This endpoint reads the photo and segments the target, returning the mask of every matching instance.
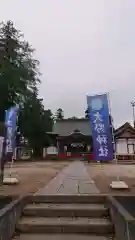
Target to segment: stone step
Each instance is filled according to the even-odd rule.
[[[34,217],[23,217],[19,222],[16,229],[21,233],[81,233],[85,234],[87,233],[99,235],[105,235],[113,232],[113,227],[112,223],[108,219],[100,218],[54,218]]]
[[[34,195],[30,197],[29,198],[29,202],[34,203],[66,203],[92,203],[96,204],[99,203],[103,203],[103,205],[106,201],[106,196],[101,194],[86,194],[82,195],[78,194],[73,195],[73,194],[59,194],[55,195]]]
[[[19,236],[14,237],[14,240],[110,240],[110,238],[109,237],[101,236],[93,236],[89,235],[73,234],[65,234],[67,235],[63,234],[22,234]]]
[[[108,216],[108,209],[102,204],[61,204],[56,204],[42,203],[40,204],[28,204],[24,209],[23,214],[26,216],[30,216],[49,217],[99,217]]]

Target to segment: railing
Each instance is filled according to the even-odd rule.
[[[110,212],[110,215],[112,220],[114,224],[115,230],[115,240],[135,240],[135,218],[118,202],[115,197],[108,196],[108,204]]]
[[[125,161],[131,160],[129,161],[135,160],[135,154],[118,154],[116,155],[118,162],[119,160],[124,162]]]
[[[20,217],[24,206],[26,202],[26,198],[24,197],[20,197],[20,198],[15,200],[12,202],[8,204],[2,209],[0,211],[0,239],[4,240],[8,240],[12,239],[12,237],[15,231],[15,227]]]

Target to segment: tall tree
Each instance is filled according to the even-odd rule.
[[[37,86],[40,81],[39,78],[40,75],[39,70],[39,62],[33,58],[34,50],[29,44],[29,43],[24,40],[23,35],[20,31],[15,28],[13,22],[9,21],[5,23],[1,23],[0,28],[0,122],[4,121],[5,110],[14,105],[22,102],[23,108],[20,112],[19,121],[19,129],[22,135],[28,139],[29,144],[35,151],[35,153],[39,155],[42,147],[48,145],[50,140],[46,132],[52,130],[52,123],[53,123],[51,111],[47,109],[45,112],[42,102],[42,100],[38,98],[38,90]]]
[[[44,110],[43,104],[42,103],[42,99],[38,99],[36,95],[34,93],[25,103],[23,108],[21,112],[20,111],[19,122],[20,130],[23,136],[28,139],[29,145],[34,149],[34,153],[37,155],[41,155],[42,151],[42,148],[49,145],[51,140],[48,135],[47,132],[51,132],[53,123],[52,114],[50,110]]]
[[[75,120],[79,118],[75,116],[72,117],[68,118],[69,119]]]
[[[64,113],[62,109],[60,107],[58,110],[57,108],[56,115],[55,116],[56,120],[60,120],[64,119]]]
[[[0,105],[0,121],[3,121],[4,119],[5,110],[14,104],[18,103],[22,101],[28,97],[28,95],[34,92],[37,92],[37,83],[40,82],[39,77],[39,73],[38,69],[39,65],[39,62],[33,58],[34,49],[32,49],[28,42],[24,41],[22,33],[14,27],[13,22],[9,21],[5,23],[1,22],[0,29],[0,94],[1,98]]]

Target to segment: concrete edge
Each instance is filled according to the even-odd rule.
[[[35,195],[27,197],[28,200],[29,198],[29,202],[35,201],[36,202],[52,202],[56,201],[57,202],[61,202],[70,203],[74,202],[78,203],[82,201],[82,202],[87,203],[85,202],[90,203],[91,203],[95,201],[95,202],[99,203],[99,202],[103,203],[106,202],[106,195],[94,194],[87,194],[81,195],[83,194],[76,194],[78,195],[72,194],[74,195],[70,194],[64,195],[65,194],[51,195],[42,195],[38,194],[40,195]]]

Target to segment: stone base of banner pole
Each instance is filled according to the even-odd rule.
[[[19,183],[19,180],[17,178],[13,177],[12,176],[12,169],[14,161],[14,157],[12,157],[12,161],[10,166],[10,170],[9,177],[4,177],[3,182],[3,184],[8,185],[15,185]]]
[[[112,181],[111,185],[110,183],[110,188],[117,190],[125,190],[129,188],[127,184],[123,181],[120,181],[120,177],[118,173],[115,181]],[[117,166],[118,162],[117,156],[115,151],[115,156],[114,161]]]
[[[17,178],[11,177],[4,177],[3,182],[4,185],[15,185],[19,183],[19,180]]]
[[[124,181],[116,180],[117,181],[112,181],[111,185],[110,183],[110,188],[118,190],[128,189],[129,187],[128,186]]]

